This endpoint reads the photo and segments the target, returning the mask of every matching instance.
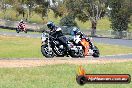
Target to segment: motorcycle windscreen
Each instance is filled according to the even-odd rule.
[[[84,46],[85,50],[84,54],[86,55],[84,56],[88,55],[89,47],[89,42],[86,41],[86,39],[81,39],[80,43]]]
[[[42,41],[42,42],[46,41],[46,33],[42,33],[41,37]]]

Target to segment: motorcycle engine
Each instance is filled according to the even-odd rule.
[[[75,51],[76,52],[80,52],[78,51],[82,50],[82,46],[75,46],[72,48],[70,49]]]
[[[59,41],[52,41],[57,45],[59,45]]]

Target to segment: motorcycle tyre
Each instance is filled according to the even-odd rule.
[[[99,51],[99,50],[95,45],[93,52],[94,52],[92,56],[96,58],[98,58],[100,54]]]
[[[53,50],[51,55],[49,55],[45,52],[44,48],[48,47],[48,45],[46,44],[41,46],[41,51],[44,57],[45,56],[47,58],[53,58],[54,57],[54,53]]]

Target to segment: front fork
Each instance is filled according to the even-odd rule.
[[[48,42],[47,40],[48,46],[48,50],[51,51],[52,51],[52,48],[50,46],[49,36],[48,38]]]

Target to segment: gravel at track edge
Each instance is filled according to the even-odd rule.
[[[30,67],[43,66],[48,65],[63,64],[73,64],[77,65],[88,64],[102,64],[113,63],[128,62],[132,61],[132,59],[37,59],[33,60],[32,58],[32,60],[30,59],[24,60],[26,59],[22,60],[23,59],[19,60],[18,59],[10,60],[2,60],[4,59],[0,60],[0,68],[6,68],[21,67]]]

